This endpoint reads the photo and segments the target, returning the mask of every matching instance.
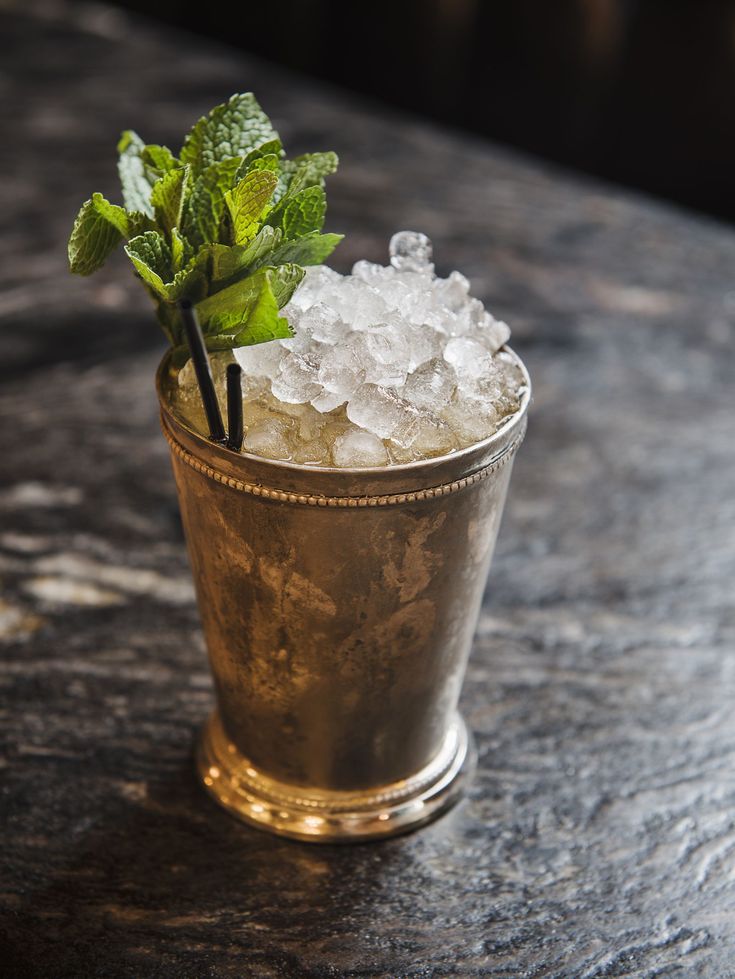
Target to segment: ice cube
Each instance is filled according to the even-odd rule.
[[[374,323],[384,321],[386,313],[386,304],[381,294],[359,278],[344,277],[338,282],[332,283],[320,292],[320,300],[333,309],[350,330],[361,330]]]
[[[326,423],[326,418],[309,403],[296,405],[297,411],[291,415],[295,423],[295,430],[298,434],[299,439],[307,442],[316,439],[320,434]]]
[[[444,349],[444,359],[453,366],[459,379],[478,377],[488,372],[492,366],[492,357],[481,344],[474,340],[463,337],[457,337],[449,340]]]
[[[388,454],[382,440],[372,433],[358,428],[354,428],[335,438],[333,449],[333,459],[336,466],[348,468],[383,466],[388,464]]]
[[[389,323],[383,323],[370,328],[365,334],[364,339],[367,355],[373,363],[393,366],[406,373],[409,369],[411,358],[411,344],[408,334],[409,326],[396,319]]]
[[[360,260],[353,265],[352,272],[353,277],[360,279],[364,282],[375,286],[379,288],[381,282],[389,278],[394,274],[394,270],[392,266],[385,267],[379,264],[369,262],[364,260]]]
[[[372,383],[366,383],[360,387],[348,401],[346,412],[350,421],[383,439],[391,439],[403,446],[410,444],[415,437],[419,422],[419,413],[417,409],[402,398],[392,390]]]
[[[302,290],[313,293],[322,289],[327,285],[340,281],[344,277],[335,270],[328,266],[324,265],[306,266],[304,279],[301,287],[296,291],[295,296]]]
[[[298,321],[298,326],[293,337],[280,339],[276,342],[282,347],[288,351],[294,353],[305,354],[314,350],[315,342],[308,330],[303,327],[300,321]]]
[[[289,353],[281,362],[278,374],[273,378],[271,386],[273,395],[281,401],[293,404],[308,402],[321,392],[321,386],[318,381],[318,361],[312,352],[303,355],[296,353]]]
[[[454,433],[459,443],[466,446],[483,440],[493,434],[497,428],[499,420],[498,412],[492,404],[482,401],[467,398],[459,402],[452,402],[442,410],[441,417]]]
[[[258,375],[246,373],[243,371],[241,375],[241,385],[244,402],[259,398],[270,390],[270,386],[267,378]]]
[[[317,302],[308,309],[302,312],[298,320],[297,335],[305,330],[314,341],[331,345],[340,341],[346,333],[347,329],[334,309],[323,302]]]
[[[301,465],[318,466],[329,466],[331,463],[331,456],[330,447],[324,439],[320,438],[316,438],[309,441],[303,441],[300,439],[295,442],[291,461]]]
[[[444,420],[435,418],[429,415],[424,415],[419,418],[419,425],[414,438],[408,446],[402,446],[393,441],[387,442],[391,462],[399,464],[406,463],[450,453],[455,450],[460,444],[454,431]]]
[[[291,459],[292,451],[289,438],[293,429],[293,423],[289,418],[270,417],[261,420],[247,429],[243,443],[243,451],[274,459],[287,461]]]
[[[489,353],[494,354],[507,342],[510,336],[510,328],[503,322],[495,319],[489,314],[485,313],[479,323],[471,327],[465,334],[469,338],[474,340],[481,344]]]
[[[520,391],[526,387],[526,380],[515,358],[508,351],[500,351],[495,358],[495,363],[502,379],[502,385],[510,392],[518,396]]]
[[[468,302],[470,285],[468,279],[458,271],[453,271],[447,279],[437,279],[434,285],[433,293],[436,301],[450,311],[457,312]]]
[[[427,324],[423,323],[420,325],[410,324],[405,327],[405,335],[410,346],[409,371],[414,371],[422,364],[436,357],[441,357],[446,338]]]
[[[340,393],[330,391],[325,388],[311,400],[311,404],[318,412],[326,414],[345,404],[348,397]]]
[[[281,360],[288,355],[286,350],[277,342],[270,341],[238,348],[233,351],[235,358],[242,368],[244,373],[259,376],[271,378],[277,373]]]
[[[326,391],[340,398],[337,404],[343,403],[364,380],[366,359],[362,349],[364,341],[362,333],[349,332],[338,345],[329,347],[323,351],[316,378]]]
[[[432,256],[432,245],[430,239],[425,235],[419,232],[407,231],[400,231],[392,236],[389,247],[391,265],[399,271],[409,271],[425,273],[432,276],[434,270],[434,266],[431,260]]]
[[[407,401],[419,408],[433,411],[437,411],[450,402],[455,390],[457,381],[456,374],[452,366],[442,358],[436,357],[429,360],[420,366],[407,378],[403,394]]]

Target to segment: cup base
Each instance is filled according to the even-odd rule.
[[[256,769],[228,738],[216,710],[204,727],[199,741],[196,761],[198,774],[206,790],[230,813],[262,830],[305,841],[327,843],[354,842],[382,838],[410,831],[437,817],[458,800],[474,769],[475,755],[471,739],[461,717],[456,715],[437,756],[424,768],[409,778],[366,791],[335,791],[307,788],[274,780]]]

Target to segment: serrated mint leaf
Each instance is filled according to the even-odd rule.
[[[154,220],[146,214],[138,211],[131,212],[127,212],[127,238],[133,238],[147,231],[156,230],[156,225]]]
[[[193,257],[191,253],[191,246],[184,239],[183,243],[186,262],[183,268],[176,271],[171,281],[164,284],[169,302],[175,303],[184,298],[189,299],[192,303],[196,303],[205,298],[209,292],[210,282],[210,268],[211,252],[213,248],[220,247],[211,244],[203,246]],[[169,318],[173,323],[177,332],[182,325],[178,315],[169,314]],[[179,231],[174,228],[175,236],[180,239]]]
[[[287,195],[290,182],[295,172],[296,167],[292,160],[282,159],[280,162],[280,170],[277,185],[273,197],[273,202],[274,206],[280,202],[282,202]]]
[[[230,337],[232,346],[243,346],[279,338],[286,338],[292,335],[286,320],[278,316],[278,304],[273,288],[272,271],[264,269],[203,300],[196,307],[205,336]]]
[[[181,165],[168,147],[156,144],[146,144],[141,151],[141,157],[145,165],[149,166],[161,173],[164,173],[177,168]]]
[[[209,167],[196,178],[185,208],[183,227],[185,233],[195,246],[218,240],[220,228],[225,211],[225,195],[232,186],[241,162],[238,157],[220,161]]]
[[[187,243],[176,226],[171,229],[170,241],[171,251],[171,261],[172,271],[176,273],[183,268],[187,260],[185,253]]]
[[[332,152],[320,152],[322,153],[305,154],[292,160],[281,160],[279,180],[274,196],[275,203],[295,195],[310,186],[324,186],[324,178],[336,170],[339,162],[336,154]]]
[[[243,257],[248,247],[239,245],[226,245],[219,243],[215,243],[210,246],[211,262],[211,277],[213,283],[219,283],[230,279],[248,269]]]
[[[255,268],[265,265],[279,265],[283,263],[293,263],[304,266],[320,264],[332,253],[344,236],[340,234],[312,232],[292,241],[287,241],[265,256],[262,260],[251,263]]]
[[[99,215],[105,219],[117,229],[122,236],[127,236],[129,232],[129,217],[127,211],[118,205],[114,205],[105,199],[103,195],[97,193],[92,196],[93,204]]]
[[[273,127],[251,93],[234,96],[198,121],[185,141],[178,160],[167,146],[145,143],[132,129],[124,132],[119,143],[119,168],[125,208],[116,206],[97,193],[80,209],[68,244],[71,271],[86,275],[98,268],[121,240],[129,239],[125,250],[155,302],[158,319],[175,352],[183,349],[183,326],[175,301],[185,297],[200,306],[207,318],[208,344],[219,349],[292,335],[287,323],[276,311],[288,301],[304,274],[303,266],[323,262],[342,236],[320,234],[325,214],[324,178],[337,168],[335,153],[304,154],[289,162]]]
[[[265,142],[256,147],[247,154],[243,162],[245,172],[255,160],[266,156],[275,155],[279,160],[284,154],[280,139],[274,139]]]
[[[127,231],[127,215],[123,209],[111,204],[100,194],[96,193],[82,205],[74,224],[68,245],[68,254],[70,270],[77,274],[88,276],[103,265],[109,255],[124,237]]]
[[[187,299],[193,303],[200,301],[207,295],[208,287],[205,271],[193,265],[177,272],[171,282],[165,284],[166,294],[169,301],[176,302],[182,299]]]
[[[279,309],[286,305],[291,298],[295,290],[305,276],[305,269],[295,264],[282,264],[276,267],[271,267],[265,270],[270,272],[270,280],[272,289],[278,305]]]
[[[281,241],[282,232],[265,224],[248,245],[234,245],[214,244],[210,245],[212,259],[211,272],[213,283],[226,282],[245,273],[253,271],[262,266],[279,264],[274,261],[269,261],[269,258]]]
[[[247,158],[242,163],[237,173],[235,180],[236,184],[250,173],[259,170],[267,170],[273,172],[278,180],[280,173],[281,161],[276,154],[271,153],[263,155],[251,160]]]
[[[145,145],[140,137],[131,129],[123,133],[118,144],[118,170],[122,187],[123,197],[127,211],[140,211],[150,217],[155,216],[150,201],[150,197],[153,181],[149,177],[142,155]]]
[[[173,278],[171,249],[163,236],[157,232],[150,231],[130,240],[126,246],[125,250],[143,281],[159,296],[164,299],[168,298],[167,282]]]
[[[323,188],[315,185],[300,192],[294,197],[285,199],[279,206],[280,214],[280,223],[285,239],[293,239],[314,231],[320,231],[323,225],[326,212],[326,197]]]
[[[288,339],[294,336],[294,332],[286,318],[275,314],[270,299],[261,297],[259,302],[250,315],[245,325],[232,339],[232,344],[224,349],[233,349],[278,339]]]
[[[320,153],[306,154],[294,159],[294,172],[288,186],[288,196],[294,196],[310,186],[323,186],[324,178],[337,170],[339,161],[336,152],[321,152]]]
[[[247,266],[258,267],[266,262],[269,255],[280,243],[282,239],[282,233],[280,229],[274,228],[269,225],[264,225],[253,239],[246,247],[243,253],[243,264]],[[270,262],[272,266],[276,262]]]
[[[185,167],[168,171],[154,184],[151,193],[151,203],[154,209],[155,217],[159,225],[169,231],[181,224],[182,212],[186,194],[190,168],[186,165]]]
[[[234,94],[229,101],[214,108],[207,116],[200,119],[185,140],[180,156],[182,162],[190,164],[195,174],[224,159],[235,157],[243,157],[266,142],[278,139],[278,135],[252,93]]]
[[[277,176],[269,170],[260,170],[256,169],[247,174],[234,189],[224,196],[231,216],[235,244],[247,244],[257,233],[260,219],[277,183]]]

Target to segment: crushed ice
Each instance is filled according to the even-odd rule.
[[[349,467],[378,466],[408,462],[457,450],[492,435],[507,416],[517,410],[525,379],[512,355],[501,350],[511,334],[506,324],[493,318],[480,301],[471,297],[469,281],[457,271],[445,279],[435,277],[430,239],[418,232],[402,231],[392,237],[388,267],[360,260],[346,277],[325,266],[308,267],[304,280],[283,312],[296,332],[294,338],[237,349],[233,353],[243,369],[243,390],[246,431],[243,451],[310,465]],[[186,388],[193,383],[192,371],[184,368],[179,381]]]

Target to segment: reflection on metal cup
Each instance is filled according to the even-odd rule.
[[[203,627],[216,688],[217,709],[203,731],[198,750],[198,773],[209,792],[233,814],[264,829],[296,838],[325,842],[367,839],[403,832],[432,819],[457,799],[472,767],[472,746],[457,705],[516,449],[524,436],[530,388],[523,394],[520,410],[491,438],[453,454],[405,465],[368,469],[331,469],[296,465],[232,452],[195,432],[170,410],[174,375],[165,357],[157,375],[163,430],[169,444]]]

